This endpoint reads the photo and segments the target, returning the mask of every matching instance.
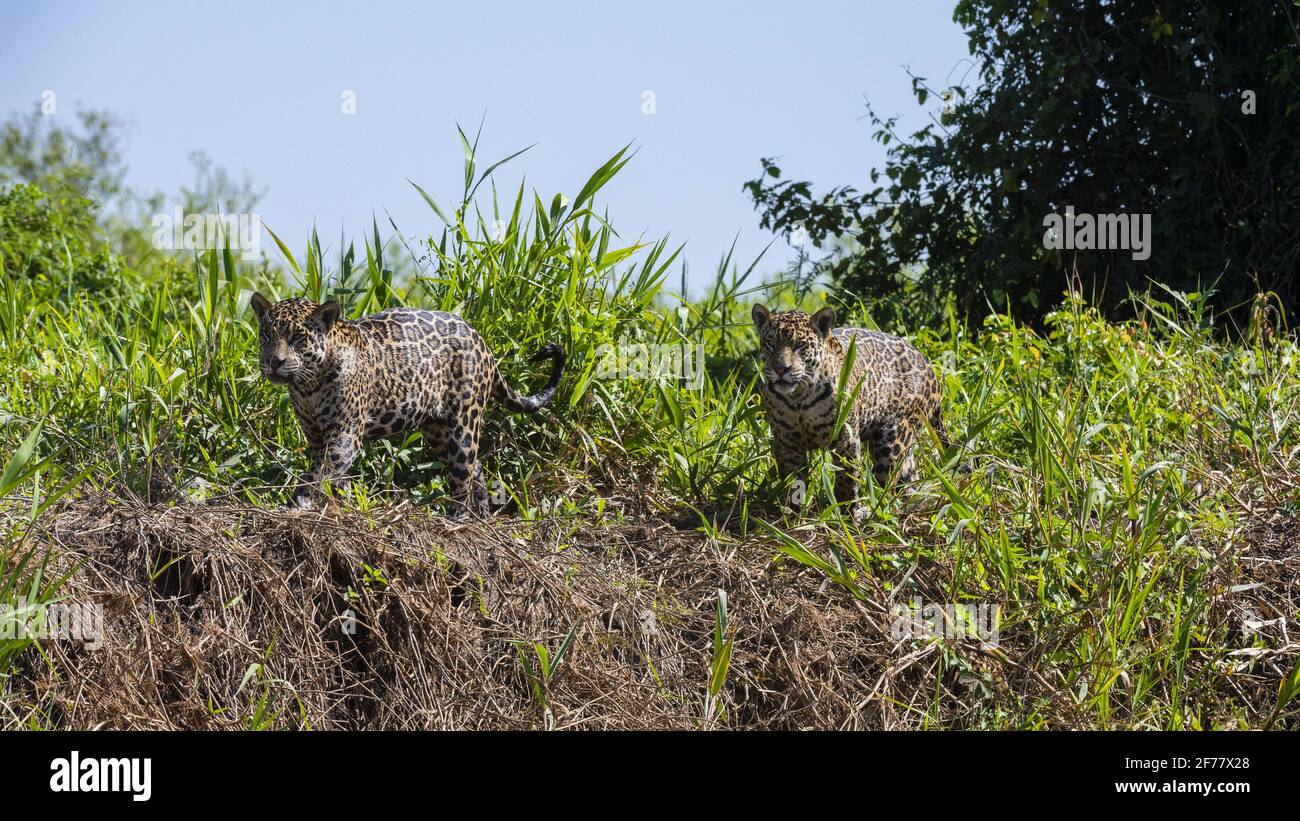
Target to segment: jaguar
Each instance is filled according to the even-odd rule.
[[[865,512],[856,504],[859,484],[857,469],[864,451],[870,456],[874,481],[883,488],[890,480],[911,484],[917,475],[912,445],[928,423],[946,449],[951,443],[940,412],[942,395],[939,380],[927,359],[907,340],[883,332],[851,327],[836,328],[836,313],[830,305],[811,315],[799,310],[773,312],[761,303],[753,305],[752,318],[760,340],[763,373],[759,396],[771,429],[773,453],[781,479],[794,482],[795,489],[806,488],[806,467],[810,451],[829,449],[836,464],[835,499],[853,506],[855,517]],[[840,394],[841,374],[851,345],[855,355]],[[851,404],[841,420],[841,407],[850,400]]]
[[[487,494],[479,452],[480,438],[489,397],[512,411],[534,414],[553,400],[564,372],[565,352],[558,344],[546,343],[529,361],[553,361],[549,382],[536,395],[520,395],[501,378],[496,360],[483,338],[464,319],[447,312],[399,307],[350,320],[343,317],[337,301],[318,303],[301,297],[272,302],[259,292],[252,295],[251,304],[259,323],[260,371],[270,382],[287,387],[292,407],[306,439],[310,466],[298,483],[290,505],[311,509],[324,499],[324,486],[346,487],[348,473],[366,441],[420,432],[435,459],[447,466],[453,516],[487,513]]]

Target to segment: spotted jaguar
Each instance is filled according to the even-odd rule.
[[[399,307],[352,320],[343,318],[338,302],[317,303],[300,297],[273,303],[258,292],[250,301],[260,325],[260,369],[269,382],[286,386],[306,440],[311,465],[292,495],[292,506],[311,508],[323,499],[324,483],[341,488],[365,441],[420,431],[436,459],[447,466],[454,515],[486,514],[487,493],[478,451],[488,396],[514,412],[535,413],[553,400],[564,372],[565,352],[558,344],[546,343],[529,361],[553,360],[552,372],[543,390],[531,396],[521,396],[502,379],[494,357],[484,340],[466,321],[450,313]]]
[[[781,477],[794,480],[795,489],[806,487],[804,474],[810,450],[830,449],[838,469],[835,484],[836,500],[852,505],[854,514],[860,516],[857,466],[864,450],[870,456],[874,480],[882,487],[892,478],[907,484],[917,477],[912,445],[928,422],[945,448],[951,444],[941,414],[940,384],[928,360],[908,341],[886,333],[858,328],[837,328],[834,308],[826,307],[812,315],[797,310],[774,313],[760,303],[751,310],[760,341],[763,369],[760,398],[772,432],[772,451]],[[853,402],[836,434],[840,403],[837,399],[842,368],[851,342],[856,344],[853,364],[844,385],[842,400]]]

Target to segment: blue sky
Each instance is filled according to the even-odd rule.
[[[938,85],[965,72],[966,43],[947,2],[654,3],[345,3],[229,2],[193,7],[171,3],[0,1],[5,47],[0,53],[0,116],[29,111],[46,88],[57,92],[57,116],[71,119],[78,106],[111,109],[131,123],[128,184],[140,189],[173,192],[193,178],[187,155],[199,148],[236,175],[246,169],[268,192],[257,212],[296,251],[304,246],[313,222],[332,246],[341,230],[356,236],[387,209],[406,235],[429,235],[439,225],[406,177],[448,205],[460,191],[461,157],[455,122],[472,132],[485,114],[480,168],[534,142],[537,146],[496,173],[499,189],[514,191],[522,177],[547,200],[556,192],[573,195],[597,166],[628,142],[639,152],[597,200],[625,239],[670,235],[684,250],[694,283],[708,280],[734,237],[743,266],[770,241],[741,186],[759,172],[759,157],[780,155],[786,175],[811,180],[819,187],[867,181],[867,171],[884,157],[864,117],[864,97],[883,114],[901,114],[908,130],[927,121],[911,95],[904,65]],[[759,270],[775,272],[793,255],[783,239],[770,250]],[[341,113],[344,91],[355,92],[356,114]],[[642,114],[645,91],[654,92],[654,114]]]

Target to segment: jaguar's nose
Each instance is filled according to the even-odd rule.
[[[269,361],[269,365],[272,371],[279,371],[286,361],[282,358],[278,357],[272,357]]]

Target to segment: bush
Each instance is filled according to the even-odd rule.
[[[766,226],[785,233],[802,228],[814,242],[837,238],[841,244],[818,265],[850,294],[874,302],[908,298],[913,322],[938,320],[950,294],[961,318],[977,322],[990,308],[1033,323],[1040,322],[1067,290],[1085,294],[1111,317],[1129,316],[1129,295],[1145,293],[1154,281],[1186,293],[1216,289],[1215,310],[1235,309],[1236,329],[1244,327],[1253,295],[1270,292],[1290,315],[1300,310],[1300,244],[1294,240],[1300,204],[1300,66],[1295,59],[1297,8],[1271,1],[1169,4],[1000,0],[962,0],[953,15],[966,30],[979,81],[942,88],[915,76],[911,83],[919,106],[949,100],[917,133],[899,133],[897,119],[870,112],[876,140],[888,150],[884,167],[871,170],[869,181],[814,194],[810,182],[785,179],[775,160],[765,159],[760,177],[745,184]],[[1148,259],[1135,259],[1131,249],[1074,251],[1046,247],[1044,219],[1072,208],[1079,214],[1149,215]]]

